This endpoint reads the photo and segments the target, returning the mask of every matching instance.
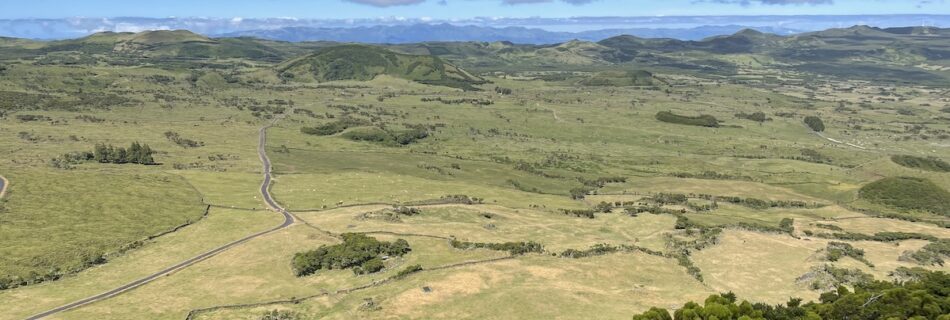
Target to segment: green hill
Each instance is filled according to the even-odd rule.
[[[944,216],[950,216],[950,192],[946,191],[927,179],[908,177],[888,177],[865,185],[859,191],[860,198],[876,203],[903,210],[918,210]]]
[[[467,90],[476,90],[472,85],[484,83],[484,80],[465,71],[435,56],[429,55],[412,55],[393,52],[379,47],[363,45],[343,45],[322,49],[315,53],[287,61],[277,66],[276,70],[283,79],[301,82],[320,82],[346,80],[368,81],[380,75],[386,75],[427,84],[450,86]]]

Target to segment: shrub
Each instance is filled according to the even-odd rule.
[[[170,131],[165,132],[165,137],[170,141],[184,148],[192,148],[204,146],[204,142],[183,138],[176,132]]]
[[[414,264],[416,265],[412,265],[408,266],[404,269],[398,272],[395,277],[398,278],[402,278],[414,273],[424,270],[422,266],[418,264]]]
[[[356,274],[366,274],[378,272],[384,268],[383,260],[379,257],[375,257],[362,263],[360,266],[353,268],[353,272]]]
[[[845,257],[849,257],[862,262],[869,266],[873,266],[864,256],[865,252],[861,249],[853,247],[851,244],[842,242],[832,241],[827,244],[826,251],[826,259],[833,262]]]

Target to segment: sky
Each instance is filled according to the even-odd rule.
[[[861,14],[950,14],[950,0],[163,0],[159,1],[131,0],[13,0],[2,0],[0,4],[0,19],[91,17],[155,17],[277,18],[282,17],[306,19],[354,19],[387,17],[428,18],[440,20],[463,19],[478,17],[540,17],[544,18],[614,16],[683,16],[706,15],[838,15]]]

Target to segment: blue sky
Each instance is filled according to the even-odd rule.
[[[0,19],[33,18],[102,17],[134,16],[139,17],[237,17],[252,18],[281,17],[332,19],[395,17],[447,19],[462,19],[476,17],[528,17],[706,15],[825,15],[856,14],[950,14],[950,0],[169,0],[153,1],[131,0],[43,0],[13,1],[3,0],[0,4]]]

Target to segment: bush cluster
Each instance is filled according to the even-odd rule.
[[[543,246],[539,243],[531,241],[496,243],[489,243],[467,242],[456,240],[452,240],[450,243],[453,248],[466,250],[482,248],[499,251],[506,251],[513,255],[521,255],[529,253],[543,253]]]
[[[663,122],[695,126],[710,127],[719,127],[719,121],[714,116],[708,115],[690,116],[678,115],[668,111],[661,111],[656,114],[656,119]]]
[[[301,127],[301,132],[306,134],[323,136],[332,135],[342,132],[349,128],[372,125],[369,121],[361,119],[348,117],[344,117],[336,121],[313,127]]]

